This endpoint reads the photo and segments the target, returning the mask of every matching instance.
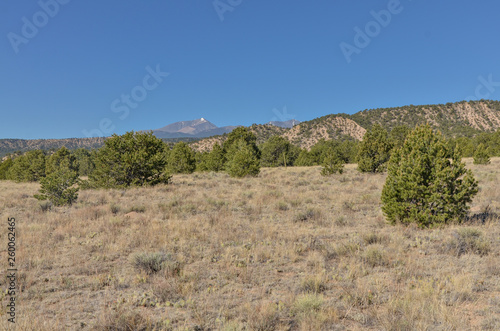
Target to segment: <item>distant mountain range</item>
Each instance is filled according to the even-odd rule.
[[[204,138],[229,133],[238,126],[230,126],[218,127],[209,121],[203,118],[202,118],[190,121],[184,121],[173,123],[159,129],[153,130],[153,134],[159,138]],[[299,124],[301,122],[294,119],[286,121],[272,121],[267,124],[283,128],[291,128],[295,125]]]
[[[159,129],[153,130],[153,134],[159,138],[201,138],[208,137],[216,135],[220,135],[231,132],[237,126],[232,126],[218,127],[204,118],[194,120],[190,121],[183,121],[170,124]]]
[[[197,120],[176,122],[158,129],[152,130],[154,135],[169,142],[174,143],[183,140],[189,141],[197,140],[208,137],[223,135],[229,133],[238,126],[229,126],[219,127],[204,118],[201,118]],[[79,138],[57,139],[36,139],[32,140],[20,139],[0,139],[0,157],[4,156],[9,153],[18,152],[23,152],[34,149],[51,150],[55,150],[65,145],[69,149],[85,148],[86,149],[96,149],[103,145],[106,138],[100,137],[98,138]],[[290,120],[282,122],[278,121],[269,122],[269,124],[277,128],[290,128],[294,125],[301,122],[294,120]],[[260,135],[264,137],[267,135]]]
[[[463,101],[454,103],[427,105],[413,105],[398,107],[364,110],[351,115],[341,113],[328,115],[308,121],[300,122],[293,120],[281,122],[275,121],[264,124],[255,124],[249,127],[256,135],[258,143],[262,143],[271,136],[276,135],[284,137],[294,144],[303,148],[309,148],[321,139],[330,139],[348,137],[361,141],[364,134],[373,124],[377,123],[389,130],[398,125],[406,125],[410,127],[426,123],[439,130],[447,137],[470,136],[483,132],[492,132],[500,129],[500,102],[491,100],[480,100],[478,101]],[[174,123],[152,131],[156,136],[170,142],[185,140],[190,141],[196,150],[209,150],[214,143],[223,141],[226,135],[238,126],[218,127],[204,118],[191,121],[185,121]],[[71,139],[28,140],[16,139],[0,139],[0,156],[17,151],[24,151],[34,149],[55,149],[65,146],[70,149],[83,147],[88,149],[99,148],[104,142],[105,138],[75,138]]]

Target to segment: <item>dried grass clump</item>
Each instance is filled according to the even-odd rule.
[[[136,268],[145,272],[148,274],[153,274],[163,270],[170,274],[179,274],[181,267],[180,263],[173,258],[171,254],[169,254],[162,252],[155,252],[151,253],[139,253],[133,256],[132,260],[134,265]]]

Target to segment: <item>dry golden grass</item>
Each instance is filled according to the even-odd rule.
[[[82,191],[74,206],[43,211],[32,196],[40,185],[0,182],[0,218],[5,227],[0,233],[2,275],[7,268],[6,217],[16,217],[18,234],[17,263],[19,270],[19,285],[17,330],[353,330],[500,330],[500,223],[496,217],[487,217],[486,221],[424,230],[415,227],[391,226],[386,224],[380,209],[380,194],[386,175],[357,173],[354,165],[348,165],[344,174],[325,178],[320,175],[320,168],[263,169],[258,178],[233,179],[224,174],[207,173],[174,176],[173,185],[125,190]],[[479,214],[489,206],[490,214],[500,214],[500,158],[495,158],[488,166],[475,166],[467,160],[480,182],[480,191],[473,203],[472,214]],[[4,307],[0,316],[0,330],[9,329]],[[4,294],[7,287],[3,275],[0,289]],[[8,297],[2,294],[2,306],[6,307]]]

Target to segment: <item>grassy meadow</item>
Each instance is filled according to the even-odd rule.
[[[471,220],[464,224],[430,229],[387,225],[380,208],[380,196],[386,174],[360,174],[354,165],[347,165],[344,174],[322,178],[319,167],[263,168],[258,178],[234,179],[223,173],[198,173],[174,176],[170,185],[124,190],[89,190],[81,192],[74,206],[49,209],[32,197],[40,189],[37,183],[21,184],[0,180],[0,253],[0,272],[5,275],[7,267],[7,217],[15,217],[17,225],[16,261],[18,269],[17,330],[500,330],[500,191],[500,158],[494,158],[488,166],[477,166],[466,160],[479,182],[480,190],[472,205]],[[0,330],[14,329],[7,320],[6,278],[1,276],[2,304]]]

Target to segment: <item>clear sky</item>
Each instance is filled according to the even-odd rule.
[[[351,113],[370,108],[453,102],[473,98],[500,99],[500,2],[496,0],[473,1],[457,0],[427,1],[422,0],[358,1],[324,0],[192,0],[186,1],[78,0],[0,1],[0,138],[63,138],[153,129],[178,121],[204,117],[219,126],[242,125],[294,118],[303,121],[333,113]]]

